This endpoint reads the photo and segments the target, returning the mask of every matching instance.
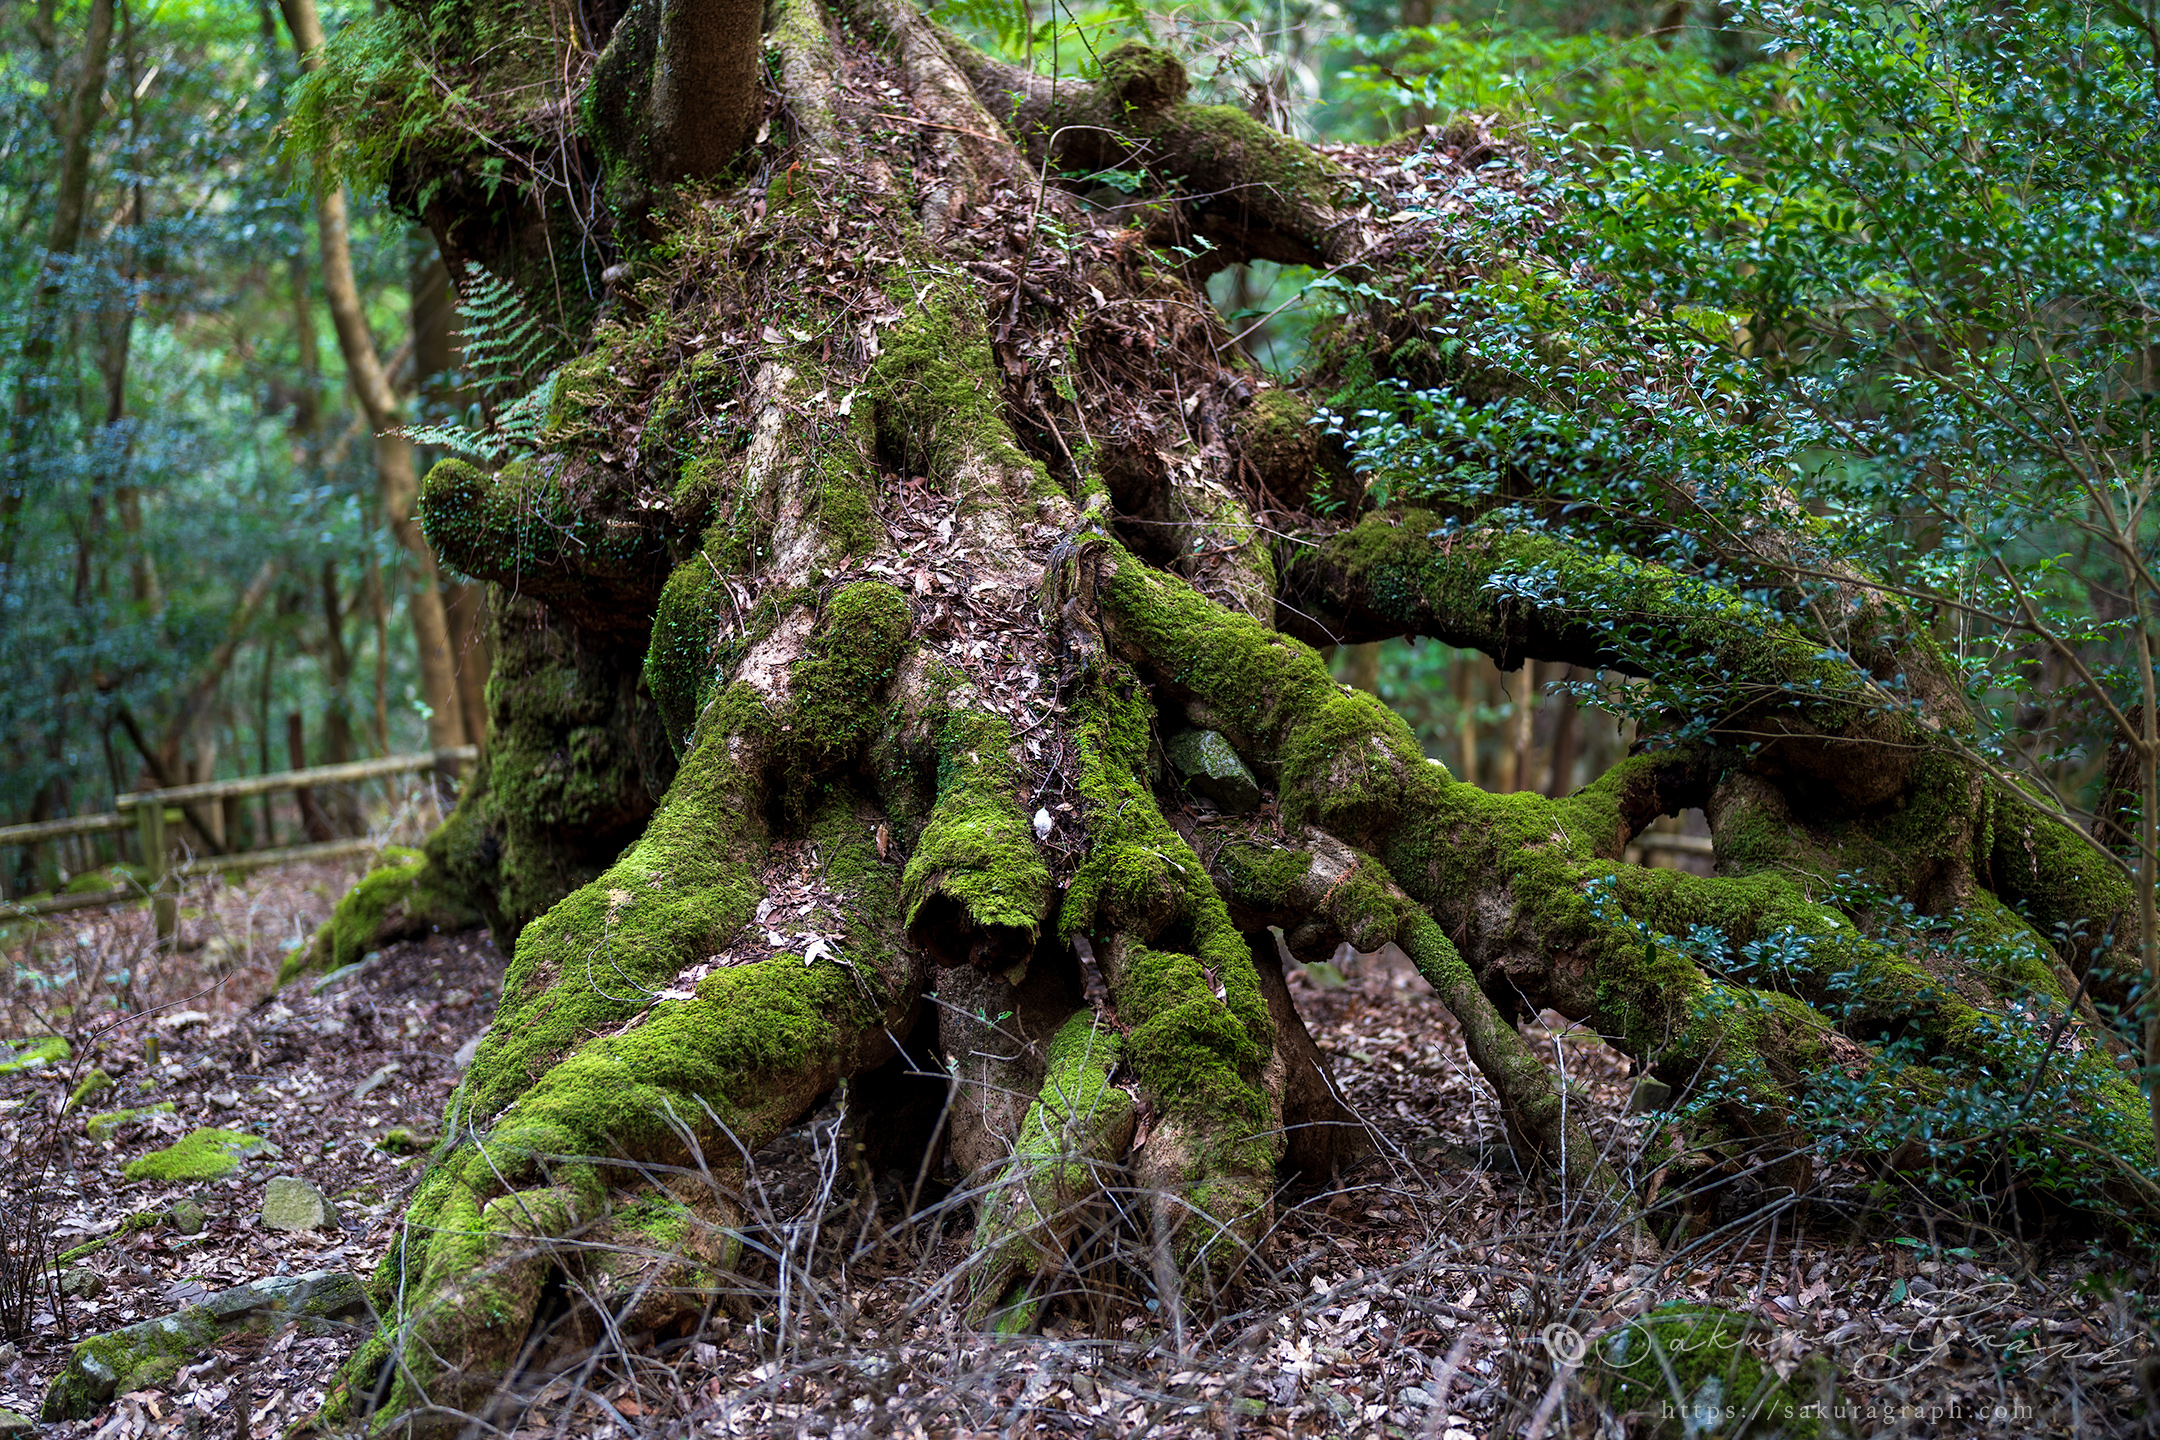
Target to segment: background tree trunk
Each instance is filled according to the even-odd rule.
[[[418,652],[422,692],[429,709],[430,744],[439,750],[464,744],[465,731],[455,678],[455,665],[435,556],[412,514],[418,490],[410,443],[395,432],[401,423],[399,403],[370,333],[352,267],[343,187],[325,183],[315,196],[324,288],[352,390],[373,433],[383,520],[408,553],[412,578],[407,604]],[[323,36],[313,0],[281,0],[282,12],[304,69],[320,68]]]

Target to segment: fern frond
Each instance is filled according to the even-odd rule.
[[[414,444],[448,449],[492,465],[538,448],[554,395],[561,361],[569,347],[560,329],[546,321],[510,283],[479,266],[468,266],[457,284],[467,383],[483,397],[480,427],[452,421],[405,426],[399,433]],[[494,403],[506,393],[514,398]],[[527,383],[537,373],[538,383]]]

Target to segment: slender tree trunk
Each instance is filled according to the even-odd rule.
[[[464,742],[464,727],[456,687],[453,656],[435,557],[413,515],[418,489],[411,444],[395,431],[400,423],[399,402],[370,333],[352,267],[346,205],[342,188],[325,184],[316,199],[324,288],[351,386],[374,434],[380,499],[386,524],[411,557],[411,589],[407,603],[418,651],[422,691],[429,709],[430,741],[437,748],[452,748]],[[281,0],[284,17],[304,69],[319,69],[323,36],[313,0]]]
[[[274,632],[264,636],[258,690],[255,710],[258,774],[272,774],[272,750],[271,725],[276,639]],[[274,796],[266,791],[259,799],[262,842],[265,847],[275,847],[277,843]]]
[[[342,601],[338,581],[338,565],[334,559],[324,559],[320,574],[320,592],[326,635],[323,671],[327,693],[324,720],[324,763],[337,764],[356,759],[351,715],[350,682],[354,660],[345,636],[346,607]],[[362,834],[363,822],[357,791],[347,784],[334,787],[323,806],[338,833],[348,835]]]
[[[1550,760],[1545,793],[1551,798],[1561,798],[1572,792],[1578,745],[1579,707],[1572,692],[1561,695],[1555,710],[1553,733],[1550,749]],[[1574,671],[1571,667],[1563,672],[1563,678],[1573,679]]]
[[[4,482],[0,487],[0,599],[13,586],[23,507],[27,499],[36,449],[41,443],[50,406],[50,389],[65,271],[81,241],[90,185],[91,144],[102,106],[114,20],[114,0],[91,0],[75,86],[66,109],[60,138],[61,161],[39,282],[20,355]]]
[[[334,838],[334,827],[311,787],[300,787],[293,791],[305,834],[310,841],[321,842]],[[308,768],[308,761],[303,714],[297,710],[287,714],[286,728],[289,768],[296,771]]]
[[[1458,659],[1456,670],[1457,736],[1459,745],[1458,780],[1475,785],[1478,780],[1477,748],[1478,742],[1477,708],[1481,701],[1480,681],[1485,663],[1483,656],[1465,653]]]
[[[375,749],[378,756],[388,756],[390,752],[388,697],[389,647],[388,634],[388,602],[381,570],[371,551],[367,561],[366,584],[374,632],[374,683],[373,708]]]
[[[452,278],[438,248],[431,241],[412,266],[413,354],[417,388],[428,416],[441,417],[460,413],[471,397],[455,381],[463,365],[462,338]],[[487,731],[484,692],[490,656],[486,638],[486,598],[483,586],[445,581],[443,591],[461,718],[467,741],[484,744]]]
[[[487,716],[485,688],[491,664],[492,648],[488,639],[488,605],[486,589],[481,585],[466,583],[447,586],[447,607],[457,666],[456,677],[467,742],[484,745],[487,738]]]

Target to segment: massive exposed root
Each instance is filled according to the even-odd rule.
[[[495,749],[482,784],[430,849],[429,882],[464,888],[515,950],[501,1005],[374,1291],[385,1320],[329,1408],[442,1432],[576,1346],[685,1329],[754,1269],[739,1192],[747,1159],[844,1083],[861,1114],[899,1113],[903,1070],[942,1068],[952,1101],[905,1159],[978,1197],[969,1318],[1005,1332],[1038,1324],[1061,1300],[1087,1233],[1114,1209],[1158,1260],[1148,1280],[1173,1322],[1262,1259],[1282,1180],[1323,1178],[1361,1145],[1283,986],[1273,926],[1294,956],[1399,944],[1455,1013],[1520,1149],[1568,1193],[1623,1200],[1619,1168],[1514,1022],[1544,1007],[1588,1025],[1676,1087],[1723,1169],[1798,1192],[1832,1114],[1885,1136],[1915,1098],[2044,1066],[2093,1100],[2077,1141],[2150,1168],[2141,1098],[2085,1024],[2058,1025],[2107,947],[2050,948],[2048,926],[2120,915],[2124,902],[2061,826],[1961,761],[1949,701],[1892,716],[1810,646],[1696,578],[1413,513],[1372,513],[1321,453],[1303,401],[1246,368],[1170,243],[1208,236],[1215,256],[1383,265],[1437,222],[1389,223],[1386,165],[1320,157],[1239,114],[1190,105],[1175,60],[1131,46],[1105,56],[1101,83],[1056,91],[982,60],[896,0],[861,0],[847,36],[813,0],[786,0],[770,39],[786,101],[734,183],[637,193],[623,269],[583,354],[562,368],[536,452],[500,470],[447,462],[424,487],[427,531],[449,564],[502,587]],[[1336,686],[1313,643],[1401,634],[1656,676],[1647,629],[1679,666],[1735,676],[1728,703],[1690,744],[1636,755],[1574,796],[1492,795],[1453,778],[1378,699]],[[1185,728],[1214,732],[1260,780],[1262,809],[1231,815],[1162,766],[1164,743]],[[1700,805],[1711,815],[1721,873],[1706,879],[1623,864],[1628,839],[1657,816]],[[1915,938],[1836,886],[1850,871],[1986,936],[1990,964],[1941,936]],[[1164,187],[1135,208],[1088,209],[1056,173],[1136,162]]]

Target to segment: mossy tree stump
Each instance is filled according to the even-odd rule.
[[[531,1353],[534,1314],[564,1294],[619,1335],[693,1326],[737,1266],[742,1164],[841,1085],[880,1140],[905,1142],[906,1065],[940,1065],[960,1083],[935,1135],[984,1194],[976,1320],[1009,1328],[1039,1317],[1081,1213],[1109,1187],[1138,1192],[1168,1303],[1207,1304],[1267,1239],[1280,1177],[1324,1174],[1359,1144],[1284,993],[1270,926],[1298,958],[1399,943],[1459,1018],[1520,1146],[1565,1185],[1610,1194],[1622,1184],[1513,1022],[1547,1006],[1596,1029],[1686,1096],[1729,1169],[1804,1190],[1813,1096],[1881,1114],[2032,1054],[2024,1039],[2070,1012],[2080,974],[2105,975],[2130,897],[2076,836],[1956,757],[1957,685],[1879,595],[1851,610],[1852,649],[1913,699],[1895,714],[1853,692],[1816,639],[1757,624],[1713,582],[1537,536],[1366,504],[1310,426],[1314,398],[1355,368],[1436,384],[1424,351],[1353,313],[1319,341],[1308,395],[1248,366],[1199,288],[1211,269],[1254,258],[1354,268],[1381,293],[1431,273],[1447,224],[1397,190],[1403,147],[1319,153],[1233,110],[1193,104],[1174,58],[1132,46],[1105,55],[1099,82],[1046,82],[985,59],[896,0],[780,0],[762,40],[775,97],[749,150],[685,183],[650,58],[692,0],[640,0],[610,33],[577,32],[514,0],[461,7],[390,7],[329,49],[356,77],[351,125],[380,128],[440,83],[375,92],[383,49],[408,43],[480,99],[451,125],[402,124],[392,179],[457,259],[512,278],[574,337],[537,445],[501,468],[450,460],[423,487],[424,526],[446,564],[499,586],[490,755],[413,883],[465,898],[514,950],[500,1005],[375,1290],[386,1320],[329,1404],[447,1433]],[[1429,635],[1500,659],[1729,676],[1727,702],[1680,743],[1634,756],[1569,798],[1491,794],[1453,778],[1377,698],[1336,685],[1314,644]],[[2090,1096],[2080,1143],[2150,1169],[2142,1098],[2096,1033],[2051,1060]],[[1979,968],[1956,943],[1908,953],[1822,897],[1852,871],[2017,959]],[[1188,726],[1222,736],[1263,789],[1258,810],[1228,815],[1181,790],[1161,742]],[[1623,864],[1629,839],[1656,818],[1700,805],[1711,815],[1720,873],[1707,879]],[[1750,976],[1703,960],[1705,926],[1736,948],[1776,941],[1789,964]],[[592,73],[565,142],[527,80]],[[1077,193],[1114,166],[1148,187],[1106,209]],[[526,190],[479,183],[507,154],[529,165]],[[1535,572],[1557,599],[1502,582]],[[540,45],[577,53],[534,70]]]

